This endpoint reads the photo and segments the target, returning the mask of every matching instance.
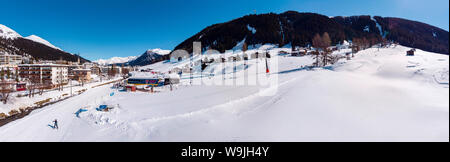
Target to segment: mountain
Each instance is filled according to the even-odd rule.
[[[4,25],[0,24],[0,38],[7,39],[14,39],[19,37],[23,37],[22,36],[13,30],[8,27]]]
[[[427,51],[449,54],[449,32],[444,30],[424,23],[397,18],[387,18],[375,17],[379,22],[383,30],[388,30],[387,39],[394,40],[405,46],[409,46],[421,49]]]
[[[384,38],[397,42],[402,45],[433,52],[449,54],[448,43],[449,32],[423,23],[397,18],[386,18],[377,16],[373,17],[369,16],[334,17],[330,17],[314,13],[301,13],[294,11],[288,11],[280,14],[268,13],[270,14],[249,15],[223,23],[215,24],[205,28],[198,33],[176,46],[174,50],[183,49],[192,52],[192,43],[199,40],[202,44],[202,50],[213,49],[223,52],[234,48],[240,43],[246,42],[249,45],[275,44],[281,47],[285,45],[304,46],[310,45],[315,34],[328,32],[331,38],[332,44],[336,44],[348,40],[355,38],[365,38],[369,40],[373,40],[380,41]]]
[[[13,54],[21,55],[25,57],[32,57],[36,59],[49,60],[57,60],[62,59],[67,61],[71,61],[76,62],[80,57],[80,62],[90,62],[90,61],[82,57],[64,51],[38,36],[32,35],[27,37],[23,37],[19,34],[10,28],[4,25],[0,24],[0,53]]]
[[[116,64],[126,63],[130,61],[134,60],[139,57],[137,56],[130,56],[126,57],[113,57],[109,59],[100,59],[93,62],[95,62],[101,65],[105,65]]]
[[[55,46],[46,40],[38,36],[34,35],[29,35],[31,36],[25,37],[23,38],[27,39],[43,44],[50,47],[54,48],[58,50],[62,50],[61,49]]]
[[[351,28],[356,31],[365,31],[372,34],[378,34],[387,39],[392,40],[397,42],[401,45],[417,48],[427,51],[439,53],[449,54],[449,50],[448,46],[449,42],[449,32],[444,30],[424,23],[398,18],[374,16],[375,17],[367,16],[353,16],[349,17],[336,17],[332,19],[343,25]]]
[[[157,48],[159,49],[154,49],[148,50],[140,56],[134,60],[127,62],[126,65],[135,66],[143,66],[151,64],[157,62],[169,59],[169,53],[172,51],[168,50],[164,50]]]

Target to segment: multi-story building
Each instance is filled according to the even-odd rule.
[[[117,66],[113,65],[115,66],[104,66],[100,67],[101,73],[108,75],[111,73],[120,74],[121,74],[122,70],[121,72],[121,67]]]
[[[73,80],[78,80],[76,81],[87,83],[85,82],[90,82],[92,80],[91,75],[91,69],[73,69]]]
[[[73,70],[75,69],[79,69],[83,67],[81,65],[73,64],[71,65],[66,66],[68,67],[68,72],[69,76],[73,76]]]
[[[95,75],[101,75],[101,67],[97,66],[93,66],[89,69],[91,69],[91,73]]]
[[[32,82],[37,83],[39,83],[55,87],[59,85],[63,85],[67,84],[69,79],[68,76],[68,66],[66,65],[54,64],[20,64],[19,67],[19,74],[22,79]]]
[[[36,63],[39,64],[58,64],[56,60],[40,60]]]
[[[22,61],[22,56],[18,55],[14,55],[0,54],[0,65],[16,65],[21,63]]]
[[[82,65],[84,69],[90,69],[91,67],[98,66],[94,63],[90,62],[84,62],[86,63],[82,63],[84,64]]]

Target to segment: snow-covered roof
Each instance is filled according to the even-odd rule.
[[[91,69],[73,69],[73,71],[91,71]]]
[[[47,66],[62,67],[69,67],[69,65],[57,64],[20,64],[17,66]]]
[[[178,74],[172,73],[170,74],[166,74],[165,73],[164,78],[179,79],[180,79],[180,76]]]

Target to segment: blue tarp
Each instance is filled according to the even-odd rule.
[[[79,119],[79,114],[82,112],[88,111],[85,109],[80,109],[76,112],[75,113],[76,115]]]
[[[107,105],[100,105],[99,108],[96,108],[97,111],[102,111],[107,108]]]

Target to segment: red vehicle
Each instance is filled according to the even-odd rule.
[[[25,91],[26,89],[26,83],[17,83],[16,86],[16,91]]]

